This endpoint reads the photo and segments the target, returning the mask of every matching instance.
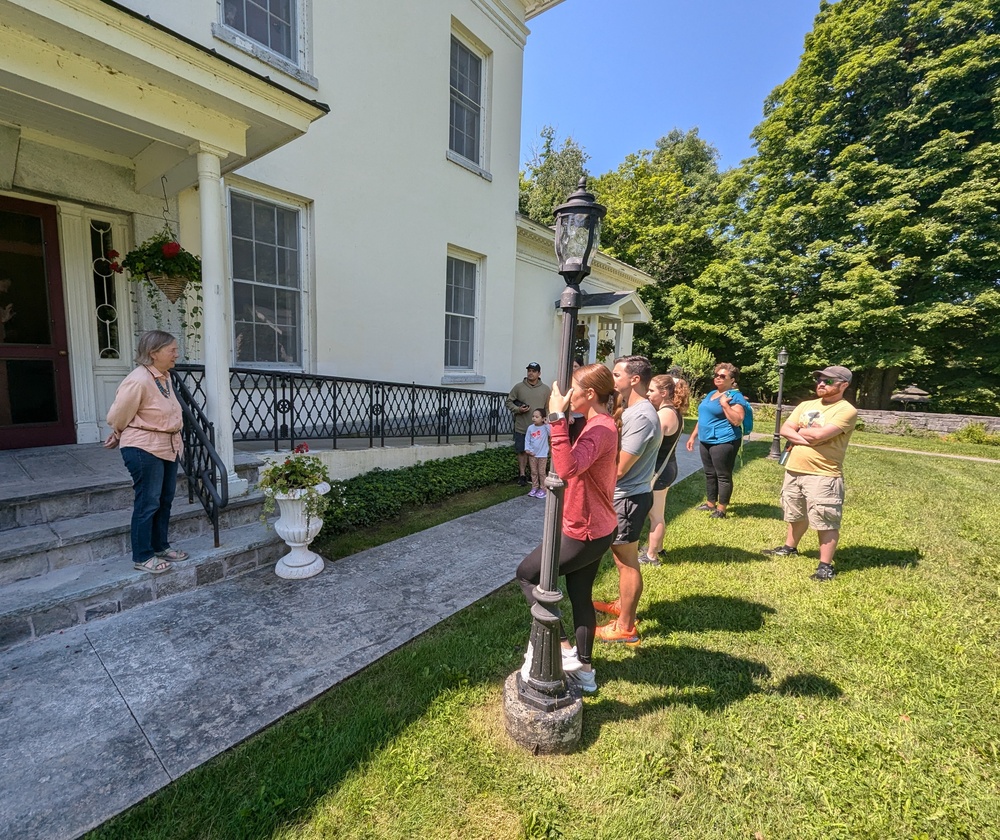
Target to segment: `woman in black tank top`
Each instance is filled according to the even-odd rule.
[[[652,487],[653,503],[649,516],[650,526],[648,545],[639,554],[640,563],[659,565],[664,558],[663,543],[665,524],[664,512],[667,492],[677,475],[676,447],[683,430],[683,415],[677,404],[678,388],[674,378],[665,374],[652,378],[647,396],[657,411],[663,433],[663,439],[658,452]],[[686,383],[680,380],[684,385],[684,395],[688,393]]]

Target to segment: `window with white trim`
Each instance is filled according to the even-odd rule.
[[[273,52],[285,57],[294,63],[298,63],[297,0],[223,0],[223,19],[226,25],[244,34]]]
[[[478,318],[478,303],[481,262],[449,255],[447,259],[447,271],[445,313],[444,364],[446,371],[474,371],[476,367],[476,349]]]
[[[233,293],[234,359],[236,364],[271,364],[287,367],[301,367],[303,355],[302,209],[230,190],[230,235]]]
[[[451,151],[477,165],[482,165],[482,150],[484,95],[484,59],[453,34],[451,40],[450,85],[451,92],[449,146]]]

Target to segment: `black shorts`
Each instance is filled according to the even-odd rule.
[[[675,460],[665,467],[656,480],[653,485],[653,491],[660,491],[668,489],[676,479],[678,472],[678,468],[676,460]]]
[[[514,450],[516,454],[521,454],[525,453],[525,447],[526,433],[520,433],[514,432]]]
[[[617,545],[628,544],[638,542],[640,534],[653,503],[653,497],[652,492],[646,492],[615,501],[614,505],[618,518],[618,530],[613,544]]]

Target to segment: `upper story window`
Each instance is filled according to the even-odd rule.
[[[225,24],[241,32],[274,52],[287,58],[296,63],[298,58],[295,12],[296,8],[296,0],[223,0],[223,11]]]
[[[309,71],[311,5],[307,0],[217,0],[220,20],[211,24],[214,37],[317,90],[319,82]]]
[[[451,39],[450,85],[451,95],[449,149],[455,153],[477,165],[481,165],[483,100],[483,59],[453,35]]]
[[[302,298],[303,292],[302,261],[301,209],[230,191],[230,226],[235,360],[236,364],[273,364],[296,367],[302,366],[303,349]]]

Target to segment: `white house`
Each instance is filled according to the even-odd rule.
[[[204,361],[206,412],[216,425],[220,455],[233,464],[230,366],[279,369],[388,381],[506,392],[531,357],[554,375],[561,280],[555,270],[551,231],[516,216],[523,56],[531,19],[562,0],[172,0],[0,0],[0,429],[0,449],[98,441],[116,384],[131,368],[135,336],[155,325],[145,301],[105,258],[109,249],[123,253],[168,222],[186,249],[202,256],[204,321],[199,339],[184,342],[185,361]],[[593,352],[599,339],[613,341],[616,353],[630,350],[632,324],[650,318],[635,291],[650,278],[602,255],[585,288],[592,296],[581,313]]]

